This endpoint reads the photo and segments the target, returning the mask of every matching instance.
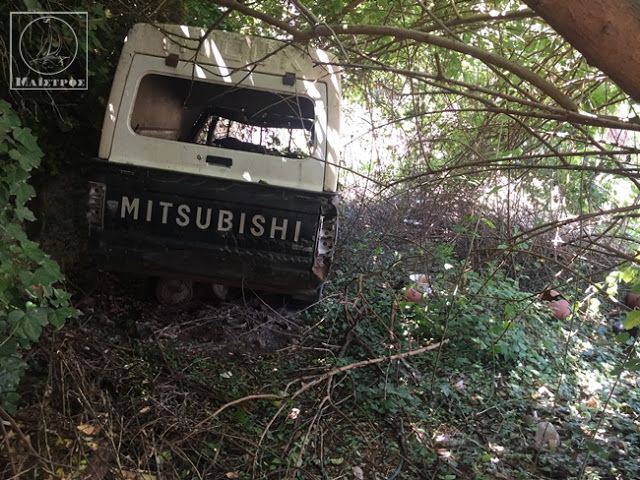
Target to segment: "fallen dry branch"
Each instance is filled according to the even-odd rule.
[[[418,349],[387,356],[355,362],[338,368],[335,368],[319,376],[308,376],[292,382],[287,386],[306,380],[313,379],[301,387],[293,394],[289,398],[294,399],[309,388],[335,376],[336,375],[351,370],[388,361],[397,360],[417,355],[437,349],[450,341],[446,339],[441,342],[435,343]]]
[[[260,394],[256,395],[249,395],[229,402],[225,404],[219,408],[212,414],[197,424],[192,429],[194,433],[201,427],[215,418],[221,413],[228,408],[235,405],[249,401],[256,400],[280,400],[284,397],[282,395],[272,394]],[[191,436],[192,435],[188,435],[185,440]]]

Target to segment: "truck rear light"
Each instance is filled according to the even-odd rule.
[[[103,217],[105,198],[106,190],[106,186],[104,183],[94,182],[89,182],[88,185],[87,212],[87,219],[89,224],[94,225],[103,226]]]

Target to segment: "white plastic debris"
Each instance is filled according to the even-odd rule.
[[[300,409],[295,407],[291,409],[288,415],[288,419],[289,418],[292,420],[296,420],[300,414]]]
[[[431,286],[430,284],[428,275],[424,274],[411,274],[410,278],[415,284],[415,289],[424,294],[431,294],[432,292]]]
[[[543,421],[538,423],[535,438],[536,447],[541,448],[545,445],[547,445],[552,448],[557,448],[560,443],[560,437],[554,425],[551,422]]]
[[[461,393],[466,393],[466,387],[463,379],[461,379],[459,380],[453,384],[453,389],[458,392]]]
[[[359,467],[359,466],[356,466],[352,467],[352,472],[354,476],[357,480],[364,480],[364,474],[362,468]]]
[[[553,398],[554,396],[552,392],[545,386],[542,386],[538,388],[536,393],[538,397],[546,397]]]

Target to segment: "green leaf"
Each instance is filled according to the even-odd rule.
[[[27,308],[24,318],[24,321],[33,322],[41,326],[45,326],[49,323],[48,318],[47,311],[48,309],[40,307]]]
[[[596,454],[602,450],[602,447],[598,444],[592,440],[586,439],[585,444],[587,448],[591,453],[595,453]]]
[[[22,144],[18,147],[23,155],[29,166],[34,168],[39,166],[42,158],[44,154],[37,144],[37,140],[35,136],[28,129],[28,135],[24,135],[21,137],[20,144]],[[18,139],[14,135],[14,138]]]
[[[634,279],[635,275],[635,269],[631,268],[627,268],[623,271],[621,276],[623,281],[626,283],[630,283]]]
[[[629,330],[639,325],[640,325],[640,311],[632,311],[627,314],[627,315],[623,322],[624,328],[627,330]]]
[[[35,221],[36,219],[33,213],[33,212],[26,207],[23,206],[16,208],[15,212],[17,217],[20,221]]]
[[[41,152],[36,152],[30,151],[28,147],[23,146],[19,146],[16,148],[10,149],[8,153],[10,158],[18,162],[19,166],[28,171],[39,165],[41,156]]]
[[[66,303],[71,298],[72,294],[62,289],[54,288],[53,292],[55,296],[56,300]]]
[[[18,277],[22,283],[23,287],[30,287],[35,284],[36,284],[40,283],[34,281],[34,273],[27,270],[23,270],[18,272]]]
[[[10,237],[20,242],[28,241],[27,235],[22,228],[18,225],[14,223],[11,223],[3,226],[4,225],[0,224],[0,229],[3,229],[6,234]]]
[[[42,11],[44,10],[38,0],[23,0],[26,9],[30,11]]]
[[[12,311],[8,314],[7,319],[8,323],[13,327],[15,327],[24,316],[26,314],[21,310],[17,310],[17,309]]]
[[[43,286],[52,284],[56,282],[60,281],[64,278],[55,262],[49,260],[45,260],[43,267],[39,268],[33,272],[33,276],[30,284],[44,285]]]
[[[16,164],[12,164],[5,169],[6,173],[6,181],[9,186],[12,193],[16,190],[17,185],[25,183],[29,179],[30,175],[28,171]]]
[[[482,218],[482,219],[486,224],[486,225],[490,227],[488,228],[495,229],[495,227],[494,223],[490,220],[486,218]]]
[[[16,196],[16,204],[18,207],[22,206],[33,197],[34,197],[36,193],[34,188],[28,184],[22,184],[13,192]]]
[[[9,336],[0,342],[0,364],[3,364],[2,357],[7,357],[15,353],[18,347],[17,339],[13,336]]]
[[[629,362],[623,364],[621,364],[614,367],[611,371],[611,375],[616,376],[620,375],[622,372],[629,371],[638,371],[637,369],[637,365],[635,365],[635,368],[630,368]],[[624,334],[622,335],[627,335],[628,337],[628,334]]]
[[[631,359],[625,363],[624,368],[629,371],[632,372],[638,372],[640,369],[640,360],[638,359]]]
[[[32,241],[28,241],[21,244],[22,250],[21,254],[28,259],[38,264],[42,263],[48,258],[47,254],[42,251],[38,243]]]
[[[21,332],[24,337],[33,342],[38,341],[42,330],[42,326],[35,322],[23,319],[18,328],[17,333]],[[24,342],[22,346],[26,346]]]
[[[442,383],[439,387],[442,393],[447,397],[449,397],[450,396],[452,392],[449,384],[447,383]]]
[[[625,343],[629,340],[630,336],[631,335],[627,332],[621,332],[621,333],[616,335],[615,338],[616,342],[621,343]]]
[[[62,307],[55,309],[49,309],[49,314],[48,318],[50,324],[59,329],[64,325],[65,321],[69,318],[77,318],[78,314],[78,311],[72,307]]]
[[[31,221],[36,218],[26,204],[36,193],[33,187],[28,183],[31,170],[39,165],[43,154],[32,131],[22,126],[19,118],[6,101],[0,99],[0,323],[0,404],[9,411],[15,411],[15,403],[19,397],[15,392],[26,367],[20,355],[20,349],[28,348],[31,343],[38,341],[44,327],[51,323],[59,329],[67,318],[79,316],[79,312],[69,305],[69,294],[63,290],[54,289],[53,285],[64,279],[58,264],[45,253],[36,242],[29,240],[24,229],[24,221]],[[43,10],[37,0],[24,1],[27,8]],[[35,302],[42,302],[43,306],[27,301],[29,297]],[[46,304],[60,307],[55,310]],[[44,290],[44,298],[39,294]]]
[[[236,408],[235,412],[235,416],[238,421],[245,427],[248,423],[248,417],[245,410],[242,408]]]
[[[5,277],[0,277],[0,304],[11,305],[15,300],[17,295],[17,291],[14,286],[11,278]]]

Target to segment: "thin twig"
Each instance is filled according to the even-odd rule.
[[[9,440],[9,436],[6,430],[4,421],[0,420],[0,427],[2,434],[5,446],[6,453],[6,457],[8,460],[14,477],[17,477],[17,470],[16,466],[14,462],[13,456],[11,453],[11,446]]]
[[[23,433],[21,429],[10,414],[0,407],[0,417],[4,418],[8,421],[18,437],[25,446],[30,455],[36,459],[47,473],[55,478],[61,478],[57,475],[48,467],[49,461],[41,456],[33,447],[28,437]]]

